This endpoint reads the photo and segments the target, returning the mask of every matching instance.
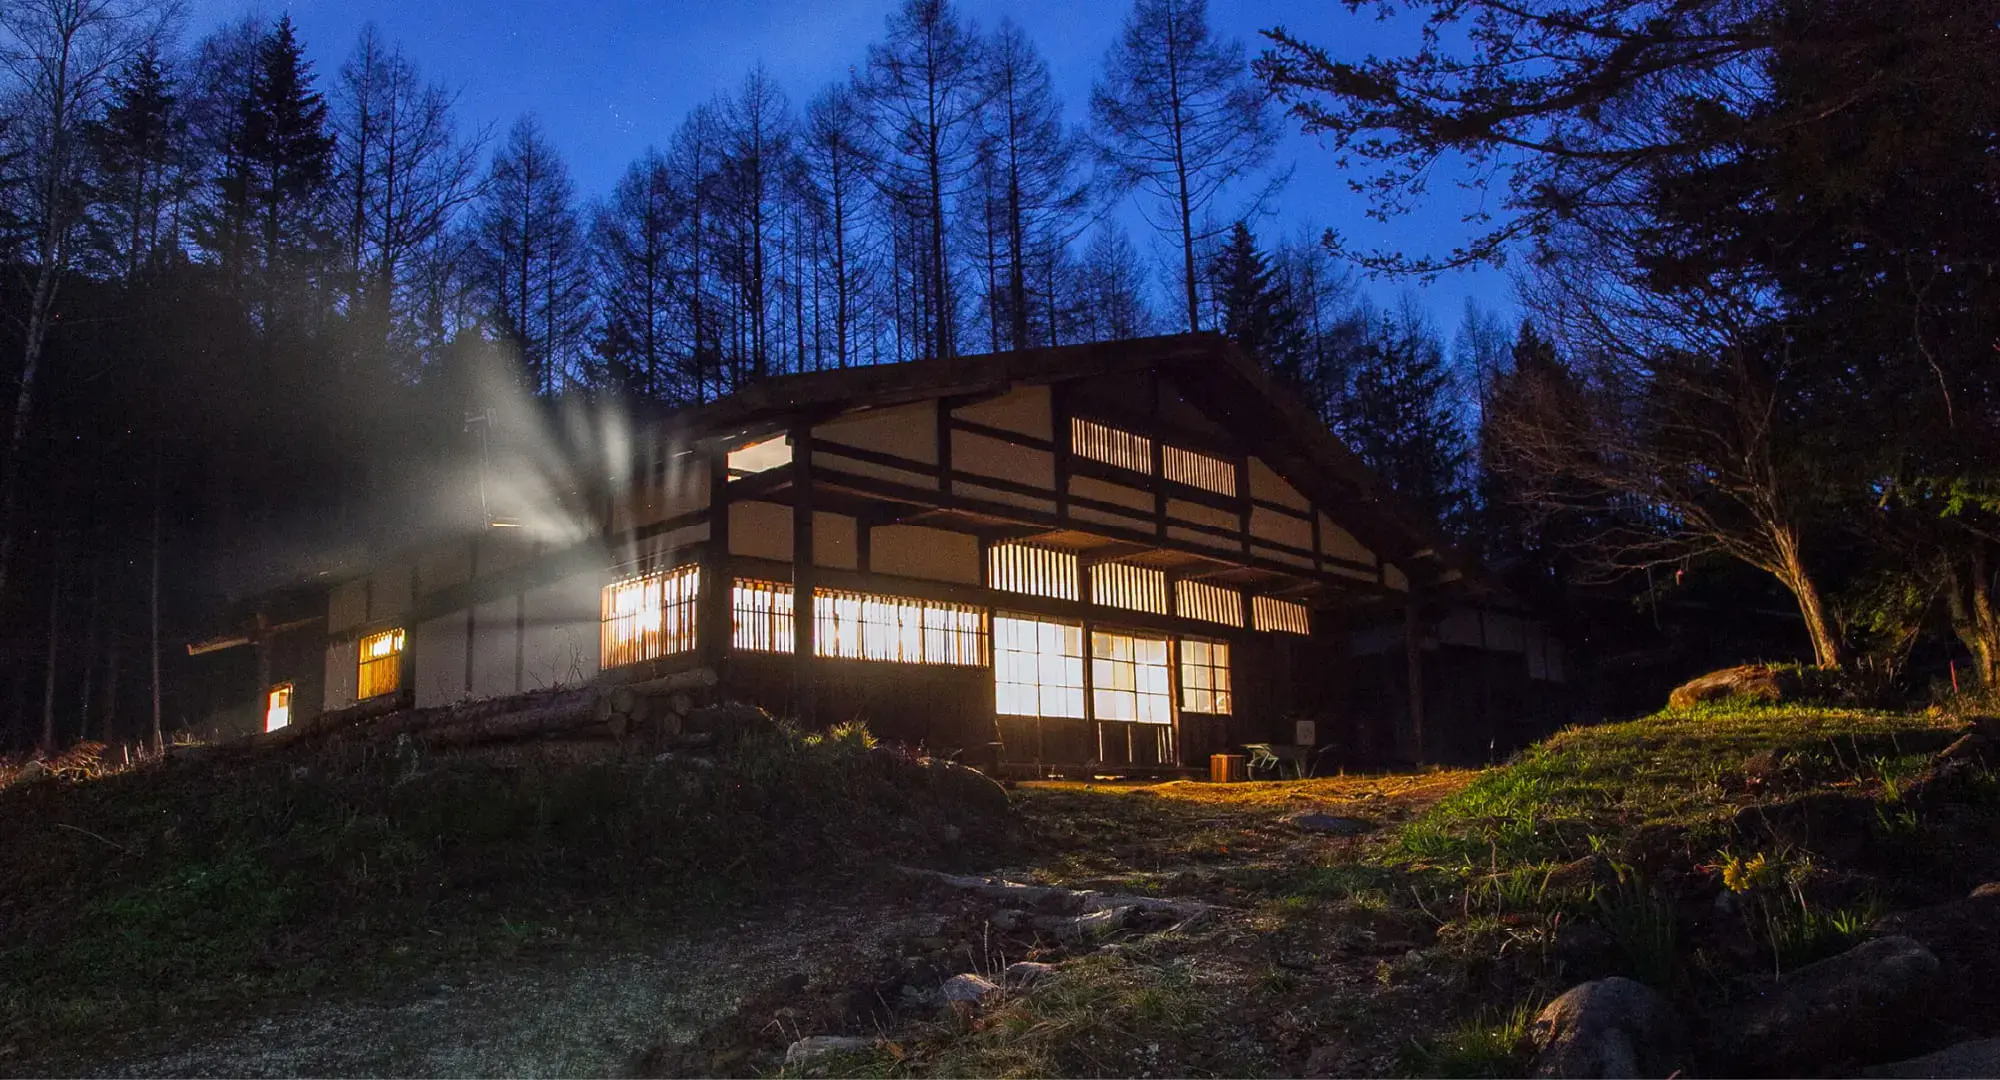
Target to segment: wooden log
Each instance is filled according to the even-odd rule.
[[[628,684],[626,688],[639,695],[657,695],[713,687],[718,682],[714,668],[703,666],[688,669],[650,680]]]
[[[635,704],[639,699],[632,686],[620,686],[613,689],[608,696],[612,712],[628,714],[632,713]]]
[[[422,732],[419,737],[426,743],[436,745],[461,745],[514,740],[593,728],[602,731],[604,722],[595,717],[594,696],[566,695],[513,712],[489,715],[438,726]]]

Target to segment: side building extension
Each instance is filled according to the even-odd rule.
[[[576,493],[591,534],[563,543],[504,526],[441,539],[330,586],[316,671],[272,671],[260,693],[289,721],[316,710],[428,707],[587,682],[640,682],[701,665],[717,674],[716,693],[820,724],[863,719],[876,734],[1023,773],[1176,770],[1252,742],[1333,746],[1343,764],[1412,761],[1491,743],[1486,734],[1437,732],[1425,713],[1426,645],[1438,656],[1431,622],[1472,595],[1463,571],[1351,453],[1236,348],[1215,335],[1185,335],[795,375],[644,423],[625,479]]]

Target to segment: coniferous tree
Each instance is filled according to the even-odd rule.
[[[1333,409],[1337,430],[1350,447],[1428,520],[1443,522],[1449,531],[1464,529],[1468,507],[1467,474],[1471,452],[1455,398],[1455,380],[1445,361],[1443,345],[1407,296],[1396,313],[1378,317],[1356,359],[1351,381]]]
[[[248,201],[255,224],[260,313],[268,331],[282,307],[309,303],[309,292],[323,273],[329,238],[327,216],[329,187],[333,166],[334,138],[327,128],[328,106],[315,86],[312,67],[287,15],[259,45],[248,96],[241,101],[242,197]]]
[[[149,45],[117,76],[102,119],[91,127],[90,137],[95,156],[97,202],[92,219],[94,264],[102,272],[130,280],[149,264],[178,254],[180,203],[187,193],[185,161],[187,128],[185,113],[158,47]]]
[[[725,102],[721,113],[723,152],[716,188],[719,214],[727,241],[723,266],[734,302],[728,363],[733,387],[768,377],[773,371],[772,321],[774,312],[773,252],[779,243],[783,212],[782,203],[793,166],[793,124],[787,100],[767,71],[759,65],[746,78],[737,95]]]
[[[1206,0],[1136,0],[1117,41],[1106,58],[1104,75],[1092,88],[1092,110],[1099,157],[1126,190],[1139,189],[1164,209],[1154,226],[1178,246],[1187,330],[1200,330],[1200,251],[1211,234],[1202,224],[1226,186],[1265,164],[1277,135],[1261,90],[1250,81],[1241,43],[1215,38],[1208,23]]]
[[[1283,381],[1315,401],[1321,400],[1316,388],[1309,384],[1310,372],[1306,371],[1307,345],[1301,324],[1301,313],[1243,221],[1234,223],[1211,268],[1211,283],[1219,314],[1220,330]]]

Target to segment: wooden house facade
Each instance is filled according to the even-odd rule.
[[[1418,605],[1451,591],[1460,574],[1381,484],[1302,407],[1224,339],[1206,333],[787,376],[641,425],[630,460],[592,467],[621,478],[572,492],[590,535],[559,542],[503,526],[442,540],[330,587],[321,668],[263,689],[294,718],[316,709],[438,705],[584,682],[642,682],[698,665],[716,672],[716,693],[821,725],[861,719],[878,735],[1020,772],[1176,770],[1247,742],[1342,742],[1347,718],[1380,705],[1353,700],[1348,641],[1358,629],[1415,624]],[[1409,650],[1411,675],[1384,758],[1425,756],[1420,651]]]

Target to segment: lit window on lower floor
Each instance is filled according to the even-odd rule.
[[[1080,624],[997,614],[993,619],[993,654],[997,713],[1008,716],[1081,719],[1085,717],[1083,632]]]
[[[1168,639],[1106,632],[1093,632],[1091,639],[1093,713],[1097,720],[1169,724],[1174,721]]]

